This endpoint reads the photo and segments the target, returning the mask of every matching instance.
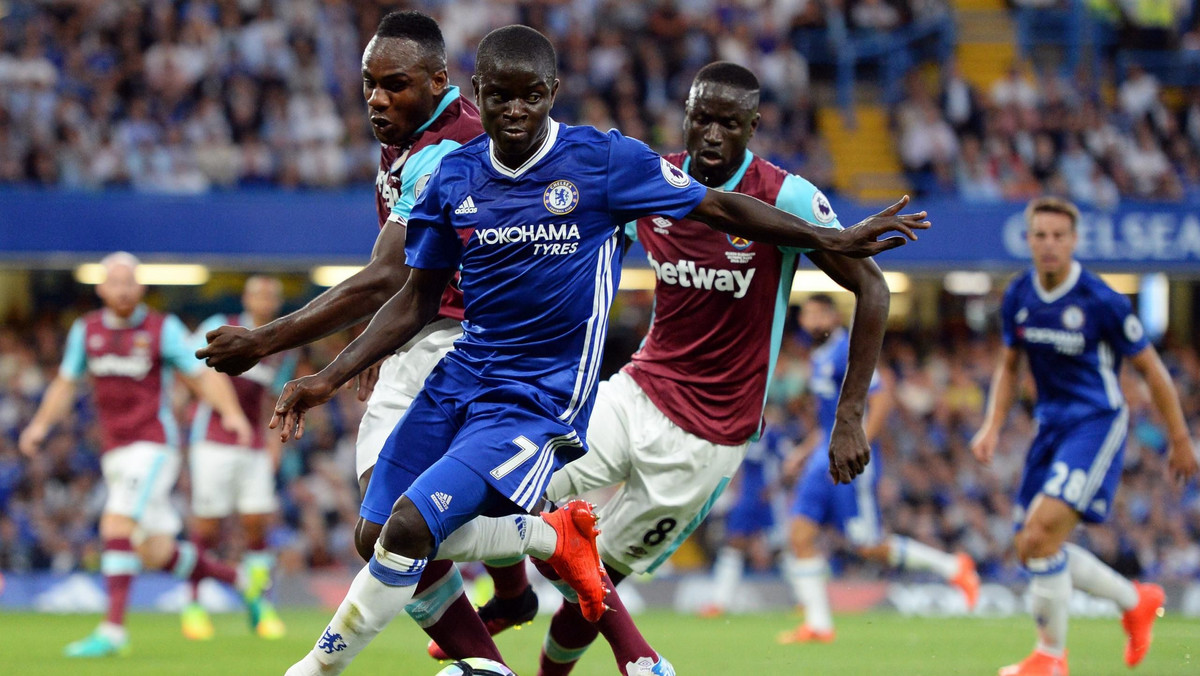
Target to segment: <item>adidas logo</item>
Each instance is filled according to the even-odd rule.
[[[463,215],[474,214],[478,212],[472,197],[468,196],[456,209],[454,212],[457,215]]]
[[[440,512],[445,512],[447,509],[452,499],[451,495],[441,492],[435,492],[431,497],[437,506]],[[474,209],[473,205],[471,208]]]

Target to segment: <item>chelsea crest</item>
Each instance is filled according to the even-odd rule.
[[[565,180],[556,180],[547,187],[543,196],[543,202],[548,211],[557,215],[564,215],[571,212],[577,205],[579,201],[579,192],[577,188],[572,182]]]

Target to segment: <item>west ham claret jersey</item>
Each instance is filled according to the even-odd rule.
[[[669,420],[695,436],[723,445],[740,445],[755,435],[760,426],[768,382],[778,354],[799,250],[754,242],[719,232],[700,222],[658,214],[630,223],[630,233],[643,245],[656,276],[654,316],[648,336],[625,369]],[[747,194],[817,225],[841,228],[826,197],[807,181],[747,152],[741,166],[721,189]],[[686,173],[690,161],[686,153],[676,153],[665,158]]]

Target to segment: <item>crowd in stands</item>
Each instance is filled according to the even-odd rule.
[[[19,183],[93,189],[130,186],[138,190],[183,193],[263,184],[305,188],[372,184],[377,167],[379,149],[370,132],[361,91],[361,55],[382,14],[401,5],[375,0],[215,0],[203,1],[98,3],[94,2],[16,3],[0,21],[0,185]],[[469,92],[475,45],[490,28],[519,21],[543,30],[558,46],[562,83],[554,113],[560,121],[616,127],[665,151],[681,147],[682,105],[693,73],[710,61],[727,58],[753,67],[764,84],[764,124],[756,147],[780,163],[826,184],[830,162],[814,136],[807,63],[788,39],[793,27],[821,21],[818,2],[776,3],[771,13],[728,1],[627,3],[608,0],[562,2],[468,1],[408,3],[439,18],[446,39],[451,83]]]
[[[1112,209],[1121,199],[1187,201],[1200,200],[1200,87],[1169,99],[1155,76],[1134,65],[1108,98],[1073,80],[1050,71],[1033,74],[1016,64],[987,91],[978,91],[954,66],[944,69],[936,85],[917,71],[909,77],[907,97],[893,109],[899,154],[914,183],[926,194],[954,194],[971,201],[1027,200],[1048,192],[1067,196],[1078,203]]]
[[[881,363],[895,403],[882,439],[883,468],[880,499],[886,527],[942,548],[970,552],[987,578],[1010,583],[1021,575],[1011,547],[1013,494],[1033,431],[1028,409],[1031,381],[1002,438],[1002,446],[991,467],[981,467],[966,446],[979,425],[996,353],[995,338],[933,336],[890,333]],[[52,570],[95,569],[99,550],[96,522],[103,500],[97,456],[98,426],[85,396],[67,423],[60,425],[35,460],[27,460],[17,452],[16,440],[57,368],[70,314],[42,313],[33,322],[0,328],[0,570]],[[1126,575],[1165,580],[1200,580],[1200,493],[1195,482],[1184,488],[1165,479],[1165,439],[1143,383],[1134,376],[1122,381],[1132,412],[1124,478],[1109,523],[1080,530],[1090,547]],[[283,507],[270,539],[287,571],[358,565],[351,538],[359,498],[354,469],[354,440],[363,406],[350,389],[343,389],[332,403],[310,411],[304,439],[287,444],[277,475]],[[772,419],[793,431],[795,445],[802,445],[813,424],[812,404],[807,394],[807,341],[794,325],[785,340],[771,395]],[[619,367],[635,348],[649,318],[648,298],[624,294],[616,310],[605,362],[609,372]],[[1193,430],[1200,437],[1200,354],[1188,347],[1164,352]],[[299,374],[321,367],[345,344],[345,336],[331,338],[302,351]],[[706,547],[719,547],[720,516],[710,519]],[[186,470],[176,492],[182,514],[188,511]],[[189,409],[181,387],[175,414],[186,419]],[[223,553],[236,554],[237,543],[231,542]],[[790,503],[791,487],[779,486]]]
[[[359,85],[361,52],[378,19],[393,3],[374,0],[215,0],[144,3],[16,3],[0,21],[0,184],[54,185],[78,189],[126,188],[181,194],[244,186],[334,187],[370,184],[377,168],[377,147],[368,129]],[[413,3],[441,20],[447,42],[451,82],[468,89],[475,43],[493,26],[525,22],[546,32],[559,47],[561,87],[555,114],[560,121],[618,128],[664,152],[680,148],[682,103],[693,72],[715,58],[736,61],[755,69],[764,84],[763,121],[752,149],[823,187],[831,188],[832,159],[816,131],[809,62],[831,64],[839,44],[860,40],[858,51],[867,51],[871,38],[949,21],[945,0],[793,0],[769,4],[704,0],[623,3],[612,0],[427,2]],[[972,88],[952,62],[945,62],[932,82],[928,70],[911,72],[906,88],[883,82],[885,91],[907,91],[893,109],[898,152],[917,191],[981,201],[1022,200],[1048,190],[1103,209],[1122,199],[1200,199],[1200,89],[1164,91],[1153,75],[1133,67],[1111,94],[1102,96],[1099,79],[1066,77],[1017,65],[987,92]],[[1200,18],[1195,27],[1172,31],[1169,43],[1200,54]],[[1036,10],[1070,4],[1032,0],[1018,5]],[[1134,43],[1157,30],[1152,25],[1128,32]],[[814,76],[831,77],[829,70],[815,67]]]
[[[1014,0],[1019,57],[1002,77],[983,90],[972,86],[954,63],[943,64],[936,73],[910,73],[904,99],[892,108],[899,155],[917,190],[930,194],[956,195],[971,201],[1026,200],[1049,191],[1101,209],[1113,208],[1121,199],[1195,202],[1200,196],[1200,14],[1191,0],[1134,2],[1115,0]]]

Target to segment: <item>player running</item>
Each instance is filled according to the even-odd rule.
[[[1163,607],[1165,594],[1159,585],[1129,582],[1085,549],[1066,541],[1079,522],[1104,522],[1114,500],[1122,468],[1129,413],[1118,379],[1122,359],[1127,356],[1146,383],[1168,430],[1168,467],[1173,475],[1186,479],[1197,475],[1198,466],[1179,401],[1169,375],[1125,296],[1117,293],[1072,258],[1077,241],[1078,209],[1068,201],[1047,197],[1034,200],[1026,207],[1027,239],[1032,255],[1033,269],[1016,277],[1007,289],[1001,307],[1003,351],[992,381],[985,421],[970,445],[977,459],[989,464],[1016,393],[1022,351],[1027,356],[1037,389],[1037,432],[1030,448],[1016,501],[1016,551],[1031,577],[1032,611],[1038,627],[1038,639],[1033,653],[1020,663],[1001,668],[1000,676],[1068,676],[1066,641],[1069,601],[1073,587],[1116,602],[1123,611],[1122,624],[1128,637],[1124,661],[1133,668],[1145,657],[1151,642],[1152,625]]]
[[[872,460],[861,477],[850,485],[837,485],[829,477],[829,454],[825,453],[828,433],[838,422],[840,400],[850,362],[852,334],[845,329],[832,297],[816,293],[802,305],[800,324],[812,340],[810,389],[817,400],[818,444],[808,458],[796,487],[789,528],[791,555],[785,562],[785,574],[799,603],[805,608],[805,620],[798,628],[780,634],[779,643],[832,642],[835,636],[827,588],[829,566],[817,543],[823,526],[832,526],[848,540],[858,557],[900,570],[930,570],[961,590],[970,611],[978,600],[980,582],[973,559],[965,554],[951,555],[902,535],[882,536],[877,494],[882,469],[876,442],[890,411],[890,394],[877,377],[873,378],[868,395],[865,428],[866,439],[872,443]]]
[[[299,310],[260,327],[228,326],[207,333],[208,346],[196,354],[222,373],[240,374],[268,355],[307,344],[368,319],[403,286],[408,276],[404,252],[405,227],[410,211],[443,156],[483,133],[477,108],[448,82],[444,41],[437,21],[417,11],[391,12],[381,20],[363,55],[362,84],[373,132],[382,146],[376,186],[376,207],[380,229],[369,263],[358,273],[325,292]],[[445,288],[438,312],[422,330],[360,379],[359,397],[371,392],[356,441],[356,471],[364,495],[380,449],[415,397],[429,373],[462,335],[463,304],[456,283]],[[460,574],[448,560],[429,564],[410,610],[414,620],[455,657],[475,656],[502,659],[464,593]],[[361,557],[370,560],[379,525],[360,521],[355,535]]]
[[[599,512],[605,526],[597,544],[613,585],[632,573],[653,573],[699,525],[744,458],[751,439],[760,431],[769,378],[774,369],[798,255],[807,251],[717,231],[698,218],[665,213],[631,222],[627,234],[642,243],[657,277],[653,322],[643,345],[624,369],[601,385],[587,439],[590,452],[553,475],[546,497],[554,502],[605,486],[624,485]],[[758,123],[759,82],[749,69],[720,61],[705,67],[696,75],[688,98],[684,126],[687,151],[670,155],[664,160],[719,195],[737,191],[833,232],[842,229],[828,200],[814,185],[746,151]],[[810,259],[861,298],[854,349],[856,370],[845,400],[834,452],[844,459],[860,445],[862,400],[881,346],[889,300],[881,273],[873,261],[809,251]],[[585,620],[568,589],[567,598],[550,625],[539,668],[543,676],[569,673],[599,632],[605,634],[621,666],[646,656],[646,642],[618,603],[595,624]],[[514,574],[499,577],[497,597],[511,596]],[[512,572],[525,570],[521,561]]]
[[[108,495],[98,526],[103,543],[101,566],[109,595],[107,617],[92,634],[65,647],[67,657],[94,657],[129,654],[131,646],[123,621],[133,578],[143,569],[168,571],[183,580],[197,581],[208,576],[237,587],[252,610],[269,582],[269,569],[259,566],[238,571],[203,554],[190,543],[174,540],[182,525],[170,499],[180,467],[179,435],[170,406],[171,382],[175,373],[205,401],[221,413],[223,429],[241,444],[249,444],[252,432],[228,378],[207,370],[192,355],[186,329],[177,317],[151,310],[141,303],[146,288],[136,281],[137,258],[121,251],[103,258],[105,277],[95,290],[105,306],[78,319],[71,328],[59,372],[19,441],[21,451],[32,458],[56,423],[66,417],[74,404],[78,381],[89,373],[101,431],[101,468]],[[134,534],[145,535],[134,548]]]
[[[199,405],[193,419],[189,457],[192,498],[191,540],[201,553],[219,546],[222,520],[236,513],[246,550],[242,563],[248,567],[274,567],[274,557],[267,544],[267,534],[271,518],[278,508],[275,487],[275,470],[278,465],[280,448],[277,437],[265,434],[264,412],[287,380],[291,379],[295,366],[295,357],[291,355],[265,359],[232,381],[240,407],[250,421],[253,434],[250,444],[238,444],[234,435],[225,430],[222,417],[204,402]],[[242,298],[244,311],[239,314],[217,314],[205,321],[196,331],[199,337],[223,325],[242,326],[252,329],[265,324],[277,316],[282,304],[282,286],[278,279],[262,276],[250,276],[246,281]],[[192,602],[185,606],[181,618],[183,636],[192,640],[209,640],[214,634],[213,623],[198,599],[198,584],[192,584]],[[264,597],[255,607],[251,620],[258,636],[269,639],[283,638],[286,628],[272,604]]]
[[[368,521],[385,520],[372,562],[361,571],[316,646],[289,674],[338,674],[407,603],[426,560],[452,532],[479,515],[535,511],[554,470],[582,455],[611,301],[618,284],[625,223],[644,213],[694,217],[744,239],[869,255],[904,243],[902,237],[876,242],[877,235],[896,229],[910,236],[924,216],[880,216],[845,232],[814,226],[749,197],[706,188],[637,141],[589,127],[567,127],[548,118],[558,86],[555,51],[543,35],[522,25],[492,31],[479,45],[473,84],[486,135],[445,156],[410,215],[407,253],[412,272],[405,287],[377,313],[367,330],[320,373],[289,383],[275,410],[285,437],[302,433],[305,411],[328,400],[339,387],[389,349],[412,336],[435,311],[444,286],[460,268],[466,312],[463,337],[437,367],[383,449],[361,510]],[[606,610],[590,506],[577,500],[543,518],[515,520],[538,551],[579,595],[583,616],[594,621]],[[635,660],[620,671],[670,673],[670,666],[649,648]],[[841,468],[848,480],[861,469],[865,448],[849,448]]]

